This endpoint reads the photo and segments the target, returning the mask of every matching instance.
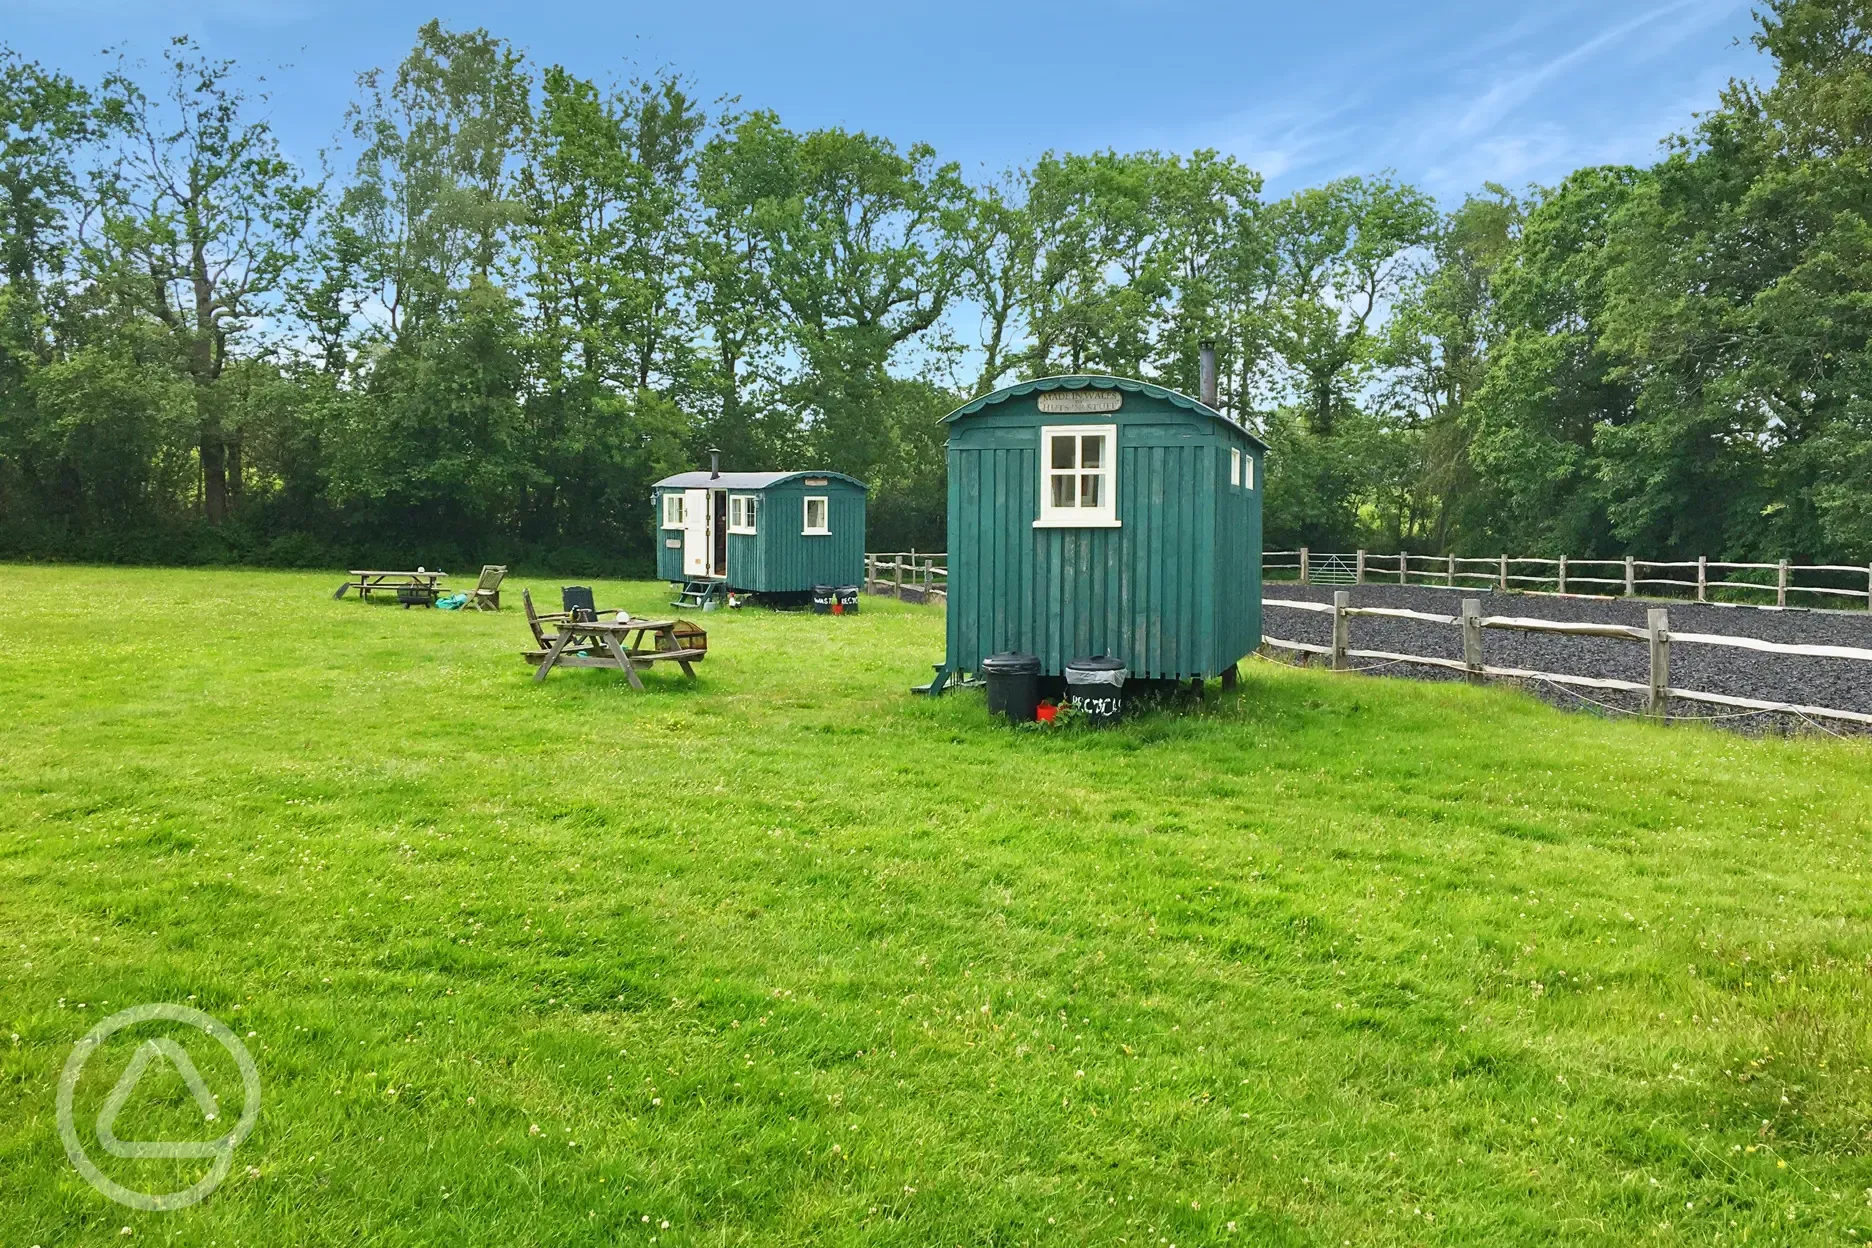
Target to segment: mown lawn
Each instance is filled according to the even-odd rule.
[[[1014,732],[990,725],[979,694],[910,698],[943,644],[937,610],[868,600],[857,618],[717,612],[699,684],[659,670],[639,696],[611,672],[569,672],[529,684],[518,603],[477,617],[329,600],[338,575],[4,568],[0,590],[0,1245],[177,1244],[1178,1244],[1854,1243],[1872,1237],[1872,748],[1830,739],[1764,740],[1563,714],[1516,693],[1245,666],[1241,690],[1100,734]],[[262,1118],[218,1193],[186,1212],[136,1213],[106,1202],[68,1164],[54,1125],[55,1083],[74,1042],[106,1013],[151,1000],[192,1003],[248,1034],[264,1086]],[[196,1112],[175,1079],[132,1098],[116,1133],[150,1139]],[[128,1185],[180,1187],[204,1164],[113,1159],[93,1150]],[[600,601],[656,610],[665,587],[605,584]],[[110,1087],[80,1086],[80,1122]]]

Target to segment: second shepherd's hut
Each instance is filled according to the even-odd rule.
[[[863,579],[866,484],[844,474],[824,471],[721,472],[718,453],[711,452],[711,468],[669,476],[653,484],[652,500],[658,527],[658,576],[680,586],[679,605],[707,605],[736,590],[781,600],[804,597],[818,586],[854,587]]]
[[[1145,381],[1075,374],[1021,382],[970,402],[948,415],[948,559],[947,650],[930,693],[1003,651],[1037,655],[1043,675],[1058,676],[1074,660],[1100,655],[1123,662],[1135,679],[1194,680],[1228,674],[1261,643],[1262,502],[1266,444],[1207,403]],[[1214,365],[1205,357],[1206,392]]]

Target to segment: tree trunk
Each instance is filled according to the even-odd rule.
[[[244,438],[242,429],[238,427],[225,438],[226,454],[225,458],[226,494],[226,506],[229,511],[238,504],[242,493]]]
[[[204,423],[200,435],[199,452],[202,466],[204,515],[211,526],[219,526],[226,520],[228,509],[227,446],[219,427]]]

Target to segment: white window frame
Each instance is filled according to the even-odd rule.
[[[684,496],[680,490],[666,490],[662,497],[662,529],[685,529]]]
[[[814,495],[803,498],[802,526],[802,535],[813,536],[830,535],[829,520],[829,496]],[[823,513],[824,521],[820,527],[814,527],[812,523],[812,510],[815,503],[819,504]]]
[[[1242,469],[1243,453],[1239,447],[1231,447],[1230,452],[1230,486],[1238,486],[1242,485]]]
[[[756,494],[730,494],[728,502],[728,533],[742,535],[757,535]]]
[[[1114,528],[1122,526],[1116,515],[1118,441],[1116,424],[1043,425],[1040,431],[1040,517],[1032,523],[1035,528]],[[1053,502],[1053,477],[1070,476],[1076,479],[1093,475],[1101,477],[1100,490],[1103,501],[1099,507],[1072,506],[1056,507]],[[1052,465],[1053,439],[1064,435],[1080,439],[1100,435],[1106,440],[1100,467],[1089,472],[1082,467],[1083,442],[1075,441],[1073,468],[1055,469]]]
[[[1242,456],[1243,462],[1243,487],[1251,492],[1256,488],[1255,479],[1255,461],[1251,452],[1244,452]]]

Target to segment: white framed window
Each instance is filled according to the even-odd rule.
[[[756,521],[756,495],[729,495],[729,533],[734,534],[753,535],[757,534]]]
[[[1035,527],[1119,527],[1116,511],[1116,425],[1065,425],[1041,427],[1040,518],[1034,522]]]
[[[827,496],[809,496],[804,499],[803,520],[803,535],[829,535],[829,505]]]
[[[1230,448],[1230,486],[1240,486],[1242,482],[1242,465],[1243,457],[1240,448]]]
[[[1251,454],[1244,454],[1243,459],[1243,484],[1246,489],[1251,490],[1255,489],[1255,462]]]
[[[685,497],[680,491],[666,491],[662,499],[662,527],[668,529],[680,529],[685,527]]]

